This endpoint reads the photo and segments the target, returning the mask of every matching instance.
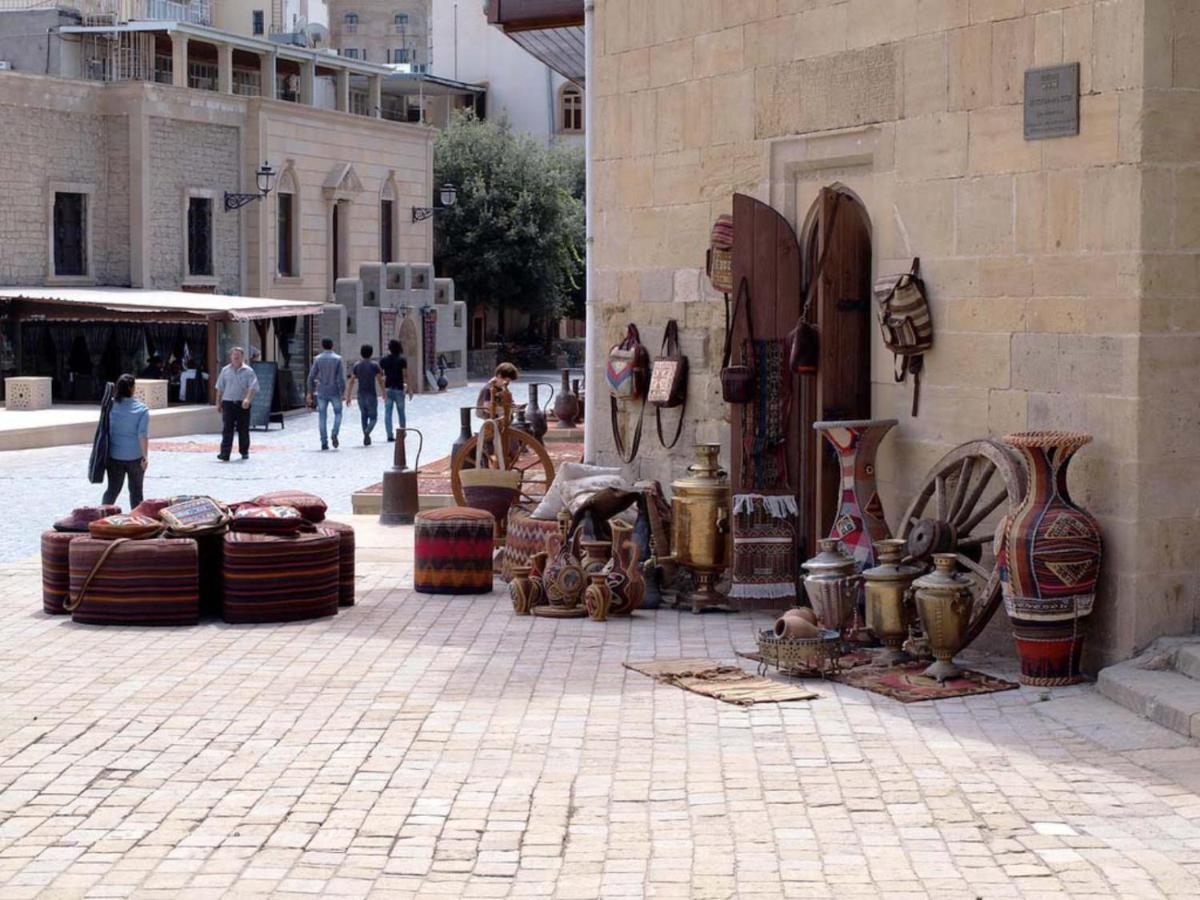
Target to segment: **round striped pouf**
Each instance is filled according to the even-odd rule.
[[[336,615],[338,608],[339,536],[331,533],[308,533],[280,535],[233,531],[224,536],[222,617],[229,623],[256,623],[292,621]]]
[[[69,547],[71,542],[84,536],[82,533],[47,530],[41,535],[41,553],[43,608],[46,613],[54,615],[65,615],[64,603],[68,600],[70,586]]]
[[[80,536],[69,545],[70,597],[68,604],[74,621],[88,624],[109,625],[192,625],[198,623],[200,611],[198,557],[195,541],[188,539],[152,539],[113,541]],[[82,597],[81,590],[94,569],[95,574]],[[100,562],[109,547],[112,551]]]
[[[464,507],[448,507],[418,513],[415,518],[415,553],[414,586],[416,591],[431,594],[470,594],[491,592],[493,585],[493,541],[496,522],[490,512]]]
[[[339,538],[339,606],[348,607],[355,605],[355,535],[352,526],[326,519],[317,527],[316,531],[334,534]]]

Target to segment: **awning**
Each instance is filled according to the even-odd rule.
[[[532,55],[566,78],[582,87],[585,83],[585,24],[583,0],[487,0],[488,22],[497,26]]]
[[[0,287],[0,310],[5,306],[18,318],[42,317],[52,319],[78,319],[92,317],[112,319],[125,315],[135,320],[202,321],[237,321],[320,314],[327,303],[190,292],[108,287]]]

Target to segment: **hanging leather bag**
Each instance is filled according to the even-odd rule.
[[[682,355],[679,343],[677,321],[671,318],[667,323],[660,353],[652,362],[650,384],[646,401],[657,407],[655,411],[657,431],[660,443],[666,449],[673,449],[681,434],[686,410],[688,363],[687,357]],[[662,409],[681,408],[673,440],[668,444],[664,437],[661,417]]]
[[[825,245],[804,290],[804,303],[796,325],[786,337],[789,357],[789,368],[793,373],[803,375],[815,375],[818,369],[819,357],[819,335],[816,326],[809,321],[809,314],[818,284],[832,245],[833,226],[836,221],[841,202],[841,194],[835,194],[828,222],[825,227]]]
[[[626,463],[631,462],[639,449],[644,417],[645,399],[649,382],[649,353],[641,342],[637,326],[630,322],[625,338],[609,350],[606,371],[606,376],[610,397],[610,415],[615,446],[622,461]],[[633,439],[627,453],[619,422],[619,401],[642,402]]]
[[[884,343],[895,356],[895,382],[904,382],[910,372],[914,378],[914,389],[911,413],[914,417],[918,414],[920,379],[923,368],[923,356],[933,345],[933,328],[925,286],[919,274],[920,260],[914,257],[909,272],[882,276],[876,280],[873,291],[879,306],[879,319]]]
[[[733,333],[736,328],[738,311],[745,305],[747,324],[747,337],[749,345],[753,346],[753,327],[747,278],[743,277],[740,282],[729,327],[726,332],[722,366],[720,376],[723,400],[733,404],[749,404],[754,398],[754,374],[753,367],[747,364],[731,365]]]

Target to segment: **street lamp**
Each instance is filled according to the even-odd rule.
[[[412,207],[412,223],[418,223],[431,217],[437,212],[455,205],[457,197],[457,187],[450,183],[443,183],[440,188],[438,197],[441,203],[441,207]]]
[[[266,160],[255,174],[258,193],[239,193],[225,192],[224,199],[224,206],[226,211],[237,210],[253,201],[265,198],[270,192],[272,188],[272,180],[276,173],[270,166]]]

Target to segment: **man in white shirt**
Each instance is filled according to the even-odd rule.
[[[230,353],[230,363],[222,369],[215,385],[215,403],[222,415],[223,425],[221,447],[217,458],[227,463],[230,458],[235,427],[238,435],[239,451],[243,460],[249,458],[249,431],[251,402],[258,389],[258,382],[255,372],[244,360],[244,350],[240,347],[233,347]]]

